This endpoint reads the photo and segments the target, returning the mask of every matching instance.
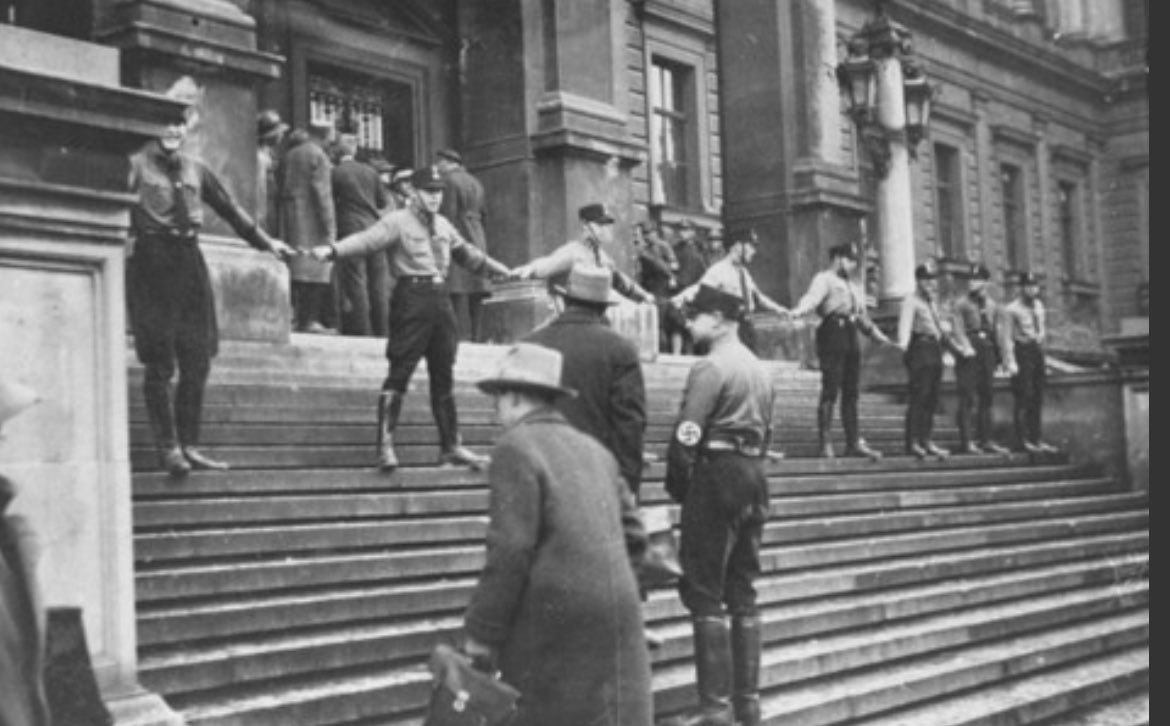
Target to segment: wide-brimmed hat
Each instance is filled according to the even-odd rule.
[[[554,290],[567,299],[587,303],[603,305],[612,305],[618,302],[612,290],[612,272],[606,269],[590,265],[575,265],[570,271],[566,285],[562,286],[554,286]]]
[[[938,274],[936,269],[933,265],[926,263],[917,266],[915,270],[915,280],[932,280],[937,278]]]
[[[720,312],[725,319],[738,320],[742,318],[745,308],[744,300],[738,296],[721,289],[704,284],[702,284],[688,306],[688,316],[692,317],[703,313]]]
[[[1036,285],[1040,285],[1040,280],[1038,275],[1033,272],[1021,272],[1019,275],[1019,283],[1021,286]]]
[[[591,203],[583,206],[579,208],[578,213],[579,219],[583,222],[587,223],[610,224],[614,222],[614,218],[606,205],[601,203]]]
[[[485,393],[493,395],[512,390],[533,392],[554,397],[575,396],[577,391],[561,386],[563,356],[559,351],[532,343],[521,342],[513,345],[500,360],[495,373],[477,382],[477,387]]]
[[[970,280],[990,280],[991,276],[990,270],[983,263],[973,263],[967,271],[965,276]]]
[[[257,134],[259,139],[266,140],[273,138],[287,131],[289,127],[288,124],[284,123],[279,113],[272,109],[267,109],[259,113],[257,117]]]

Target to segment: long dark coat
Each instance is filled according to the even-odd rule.
[[[472,638],[497,648],[502,678],[522,691],[521,712],[511,726],[589,725],[594,726],[650,726],[652,718],[649,659],[645,644],[639,594],[631,558],[640,563],[646,539],[630,493],[620,477],[613,457],[593,438],[573,428],[559,413],[548,407],[529,414],[505,432],[494,449],[489,474],[491,491],[486,563],[466,614],[465,628]]]
[[[487,252],[486,233],[483,225],[484,207],[484,190],[482,184],[469,172],[461,166],[452,169],[446,176],[446,185],[440,213],[449,219],[464,238],[483,252]],[[487,284],[483,277],[468,273],[461,269],[453,268],[450,273],[448,288],[451,293],[458,294],[487,292]]]
[[[331,175],[332,164],[326,152],[316,143],[301,134],[294,134],[279,169],[281,190],[280,197],[281,235],[287,244],[301,251],[333,242],[336,234],[335,210],[332,192]],[[309,255],[301,254],[290,262],[291,278],[299,282],[330,283],[331,263],[314,261]]]
[[[643,466],[643,442],[646,419],[644,378],[636,346],[611,328],[601,315],[570,303],[568,309],[554,320],[529,334],[525,340],[557,350],[563,354],[562,385],[578,391],[577,397],[563,397],[556,406],[575,427],[593,436],[612,452],[619,464],[619,470],[633,492],[639,492]]]

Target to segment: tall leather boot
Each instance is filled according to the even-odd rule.
[[[458,421],[454,395],[448,394],[432,398],[432,410],[439,431],[440,449],[438,464],[443,467],[456,466],[466,466],[478,471],[486,468],[490,461],[488,457],[477,454],[463,446],[458,431]]]
[[[211,458],[196,448],[200,440],[201,417],[204,391],[209,367],[189,373],[181,373],[175,399],[175,415],[179,441],[184,456],[194,470],[225,470],[229,468],[228,463]]]
[[[151,380],[149,373],[143,387],[145,405],[152,431],[154,435],[161,468],[168,472],[172,477],[179,478],[186,476],[191,471],[191,466],[184,456],[178,444],[173,410],[170,393],[170,383],[166,381]]]
[[[759,688],[759,679],[762,644],[761,635],[761,621],[759,615],[733,616],[731,627],[731,645],[733,672],[733,695],[732,700],[736,721],[739,726],[759,726],[761,719]]]
[[[821,401],[818,406],[817,417],[819,449],[817,454],[822,458],[834,458],[834,454],[831,442],[831,425],[833,414],[833,402],[829,401]]]
[[[854,399],[846,398],[842,400],[842,424],[845,432],[846,442],[845,455],[849,457],[859,457],[866,458],[872,461],[879,461],[882,457],[881,452],[869,447],[866,441],[860,437],[859,432],[858,401]]]
[[[734,726],[735,718],[731,704],[732,680],[732,650],[727,617],[695,617],[692,622],[695,647],[695,659],[699,705],[692,711],[662,722],[660,726]]]
[[[381,392],[378,402],[378,434],[377,439],[378,465],[381,470],[387,472],[392,471],[398,467],[398,461],[394,447],[393,435],[401,412],[404,394],[390,390]]]

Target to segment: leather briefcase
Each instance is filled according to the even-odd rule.
[[[516,712],[520,693],[512,686],[474,667],[470,658],[447,644],[438,644],[430,656],[429,667],[433,677],[432,692],[423,726],[505,726]]]

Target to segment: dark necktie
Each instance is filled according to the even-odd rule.
[[[166,156],[167,177],[171,185],[172,197],[172,215],[174,230],[180,233],[185,233],[191,229],[191,220],[183,183],[182,172],[182,160],[180,154],[176,153]]]
[[[751,313],[753,309],[752,300],[747,280],[747,274],[746,270],[743,266],[739,266],[738,270],[739,274],[739,280],[741,297],[744,303],[744,308],[747,313]]]

